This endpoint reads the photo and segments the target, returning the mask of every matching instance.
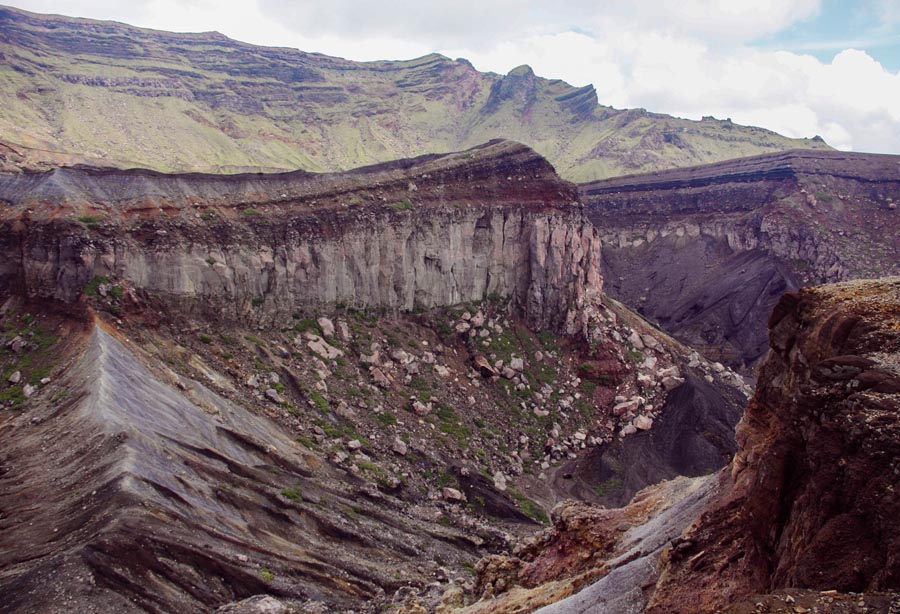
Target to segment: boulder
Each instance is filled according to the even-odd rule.
[[[507,489],[507,478],[502,472],[498,471],[493,474],[493,482],[494,486],[497,490],[504,491]]]
[[[277,390],[270,388],[265,391],[265,396],[271,401],[277,404],[283,403],[283,400]]]
[[[661,382],[666,391],[670,391],[674,389],[683,384],[685,380],[682,378],[670,376],[663,378]],[[706,376],[711,380],[712,379],[710,376]]]
[[[442,496],[443,500],[452,503],[465,503],[467,500],[465,496],[462,492],[457,489],[449,487],[444,487],[442,490]]]
[[[624,401],[617,404],[613,407],[613,414],[616,416],[621,416],[629,412],[634,411],[639,408],[639,401],[636,399],[631,399],[633,400]]]
[[[641,415],[634,420],[634,424],[637,429],[642,430],[648,430],[652,427],[653,423],[653,419],[647,416]]]
[[[234,603],[224,605],[215,610],[216,614],[287,614],[288,610],[284,603],[273,597],[268,595],[257,595]]]
[[[376,384],[380,387],[384,389],[388,389],[392,387],[392,380],[380,367],[375,367],[371,368],[370,372]]]
[[[521,357],[516,357],[511,359],[509,363],[509,367],[514,370],[520,372],[524,370],[524,361]]]
[[[352,339],[352,335],[349,327],[346,321],[340,320],[336,324],[337,334],[340,339],[345,342],[350,342]]]
[[[641,339],[644,345],[652,350],[659,352],[663,350],[662,346],[658,340],[654,336],[647,334],[643,334],[645,335],[641,335]]]
[[[657,373],[657,377],[661,378],[672,377],[679,377],[680,374],[678,369],[675,365],[667,368],[658,370]]]
[[[430,413],[432,408],[430,402],[429,404],[425,404],[418,400],[414,400],[412,404],[412,410],[417,416],[424,417]]]
[[[408,450],[407,445],[403,440],[398,437],[394,439],[392,443],[391,450],[395,453],[401,456],[405,456]]]
[[[475,367],[483,377],[491,377],[497,375],[497,370],[493,367],[485,356],[481,354],[476,354],[473,358],[473,364]]]
[[[20,371],[16,371],[8,378],[8,382],[11,384],[18,384],[21,380],[21,373]]]
[[[471,326],[476,327],[474,328],[479,328],[483,326],[485,321],[485,316],[480,310],[471,318],[470,322]]]
[[[321,330],[324,337],[329,338],[334,337],[335,333],[335,326],[333,322],[329,318],[322,316],[317,319],[317,322]]]
[[[643,350],[645,346],[641,336],[636,331],[632,331],[630,335],[627,338],[628,342],[637,350]]]
[[[406,365],[415,360],[415,357],[411,355],[403,349],[395,349],[391,354],[392,359],[398,363],[402,365]]]
[[[330,361],[335,359],[344,355],[344,352],[330,345],[322,338],[317,335],[311,334],[307,334],[307,347],[321,357]]]

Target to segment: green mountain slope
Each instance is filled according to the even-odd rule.
[[[599,105],[594,87],[575,88],[561,81],[539,78],[525,65],[504,76],[476,71],[468,62],[433,54],[410,61],[361,63],[284,48],[259,47],[234,41],[216,33],[176,34],[130,27],[122,24],[36,14],[0,7],[0,155],[6,167],[81,162],[119,166],[140,166],[166,171],[212,171],[303,169],[318,171],[338,170],[430,152],[456,151],[499,137],[522,141],[549,159],[567,180],[587,181],[616,175],[689,165],[791,148],[828,148],[823,141],[788,139],[770,131],[712,119],[695,122],[638,110],[619,110]]]

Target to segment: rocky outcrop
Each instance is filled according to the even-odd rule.
[[[496,555],[482,559],[477,566],[476,602],[467,608],[458,610],[459,614],[508,614],[531,611],[559,614],[641,612],[653,591],[646,590],[657,580],[659,554],[672,538],[676,538],[702,507],[714,487],[714,479],[706,478],[681,478],[649,488],[639,493],[628,507],[609,509],[570,501],[559,504],[552,512],[553,527],[545,530],[515,549],[511,556]]]
[[[705,166],[609,180],[581,186],[587,209],[603,238],[607,291],[706,355],[736,367],[750,367],[767,349],[765,321],[781,293],[801,286],[900,273],[900,237],[896,234],[900,197],[900,167],[897,156],[827,152],[794,151]]]
[[[511,298],[534,327],[573,332],[580,330],[582,314],[601,296],[600,243],[595,228],[584,218],[572,186],[558,179],[549,164],[523,145],[497,142],[459,154],[428,157],[340,174],[317,176],[301,172],[275,176],[243,175],[226,177],[165,175],[141,171],[60,169],[37,175],[0,176],[0,197],[11,204],[3,213],[3,250],[7,257],[0,272],[0,285],[35,298],[73,302],[92,279],[104,277],[119,279],[129,290],[172,313],[268,325],[290,321],[291,315],[325,305],[409,311],[483,300],[489,297]]]
[[[761,368],[758,389],[738,429],[739,450],[729,470],[720,476],[723,491],[663,559],[666,568],[648,612],[712,611],[749,596],[789,588],[859,592],[900,590],[900,561],[898,557],[900,500],[895,494],[900,441],[900,279],[893,278],[808,289],[783,297],[770,319],[771,351]]]
[[[837,611],[887,612],[896,607],[900,590],[900,561],[898,557],[900,500],[895,494],[900,440],[900,277],[811,288],[785,295],[770,318],[771,351],[760,369],[758,388],[738,428],[738,450],[730,466],[716,474],[692,480],[681,478],[643,490],[624,508],[606,509],[568,501],[553,510],[554,525],[515,549],[512,556],[492,556],[481,560],[475,598],[481,598],[464,613],[533,611],[562,614],[646,612],[651,613],[778,611]]]

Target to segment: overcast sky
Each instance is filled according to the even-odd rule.
[[[796,138],[822,135],[831,146],[859,151],[900,153],[900,0],[544,0],[528,2],[509,0],[456,0],[452,2],[325,0],[130,0],[5,0],[11,4],[32,11],[120,21],[140,26],[175,31],[217,31],[249,43],[293,47],[357,60],[408,59],[436,51],[453,58],[466,57],[480,70],[504,73],[521,64],[530,64],[539,76],[559,78],[577,86],[593,83],[601,103],[618,107],[639,107],[693,119],[708,115],[765,127]]]

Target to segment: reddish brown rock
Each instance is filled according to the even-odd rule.
[[[891,383],[900,369],[900,278],[851,283],[804,290],[783,298],[770,319],[772,350],[760,370],[759,387],[738,429],[739,450],[729,471],[721,474],[723,493],[685,535],[691,547],[670,550],[664,560],[666,568],[650,608],[650,612],[712,611],[739,599],[785,587],[859,592],[900,590],[900,497],[895,492],[900,463],[900,396]]]

